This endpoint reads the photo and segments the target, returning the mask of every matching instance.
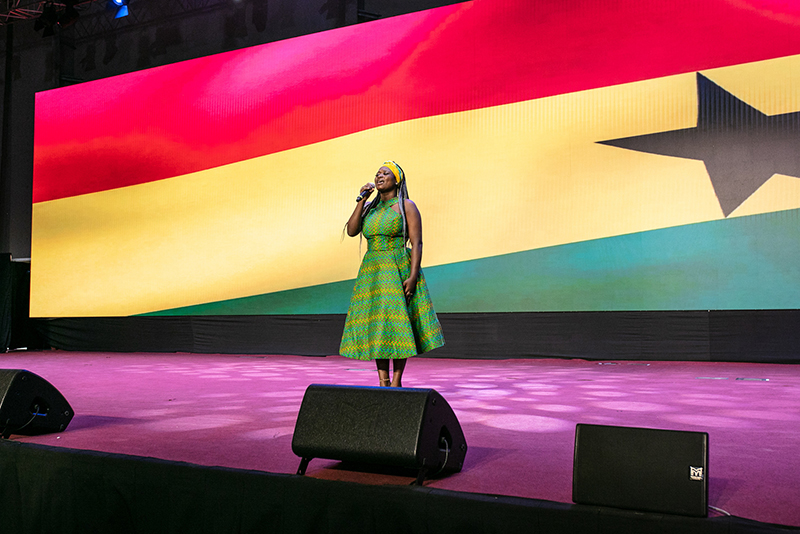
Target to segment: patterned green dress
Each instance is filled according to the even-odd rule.
[[[410,274],[410,251],[404,244],[402,216],[391,208],[399,201],[395,198],[372,209],[363,222],[363,235],[367,238],[368,248],[359,270],[351,300],[340,348],[340,355],[361,360],[406,358],[429,351],[444,345],[442,330],[434,311],[423,273],[419,274],[416,290],[410,302],[406,302],[402,284]]]

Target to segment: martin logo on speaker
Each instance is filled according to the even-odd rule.
[[[702,481],[704,477],[703,471],[703,467],[698,467],[690,466],[690,474],[689,476],[690,480]]]

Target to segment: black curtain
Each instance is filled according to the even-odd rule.
[[[439,315],[447,345],[426,355],[430,357],[492,359],[552,357],[609,360],[738,361],[795,363],[800,360],[800,310],[724,311],[473,313]],[[291,354],[321,356],[337,354],[345,315],[209,316],[36,319],[36,326],[49,346],[66,350],[130,352],[181,352],[247,354]]]
[[[0,258],[0,305],[2,309],[2,315],[0,319],[0,339],[4,351],[22,348],[41,348],[41,342],[36,338],[34,327],[28,318],[29,310],[29,295],[30,267],[27,262],[11,262],[11,254],[3,254]]]
[[[0,317],[0,338],[4,350],[8,350],[11,339],[13,305],[14,299],[14,283],[12,275],[11,260],[10,254],[3,254],[0,258],[0,306],[2,306],[2,317]]]

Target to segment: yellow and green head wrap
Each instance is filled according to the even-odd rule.
[[[396,162],[392,161],[386,161],[381,165],[390,169],[395,177],[398,187],[405,179],[404,171]]]

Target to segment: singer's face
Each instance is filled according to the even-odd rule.
[[[375,179],[375,183],[377,191],[386,191],[397,187],[397,183],[393,173],[389,168],[384,166],[380,168],[376,174]]]

